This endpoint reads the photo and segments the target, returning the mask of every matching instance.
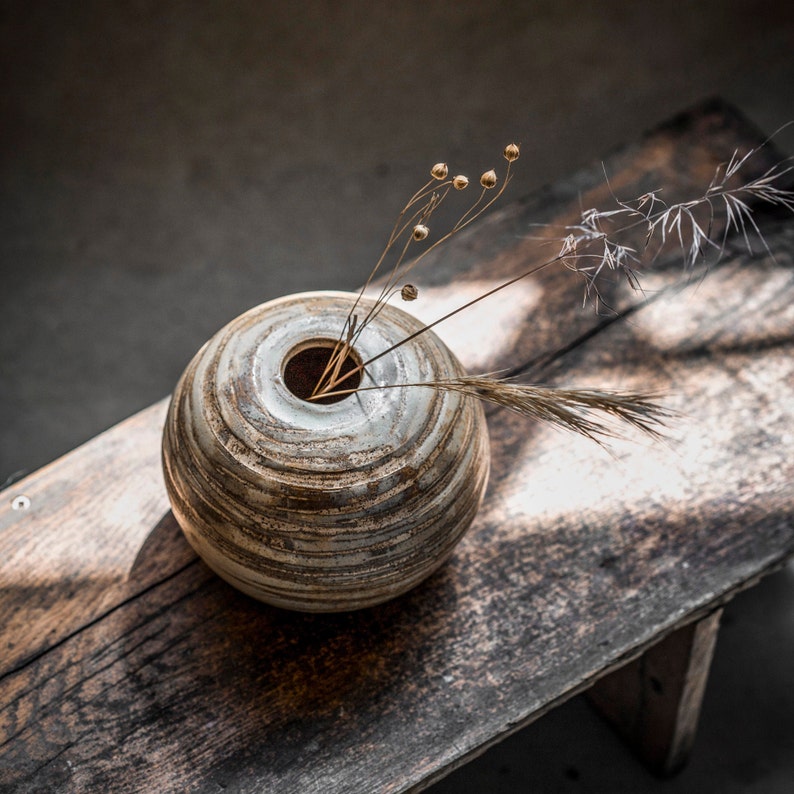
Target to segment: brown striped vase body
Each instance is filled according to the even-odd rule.
[[[251,309],[224,327],[198,352],[182,376],[173,395],[163,436],[163,466],[173,511],[189,542],[206,563],[230,584],[257,599],[281,607],[313,612],[350,610],[377,604],[403,593],[427,577],[445,561],[474,518],[485,490],[489,465],[487,428],[480,402],[452,392],[420,387],[361,390],[337,403],[322,405],[298,398],[286,387],[284,365],[299,349],[337,338],[355,295],[323,292],[288,296]],[[414,383],[463,374],[462,366],[436,335],[429,331],[368,365],[360,386]],[[388,305],[356,341],[355,352],[364,362],[421,328],[420,322],[405,312]],[[362,318],[370,304],[365,302],[355,311]]]

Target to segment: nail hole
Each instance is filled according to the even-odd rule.
[[[12,500],[11,505],[12,509],[18,511],[22,511],[26,510],[30,508],[31,504],[29,497],[22,495],[18,495]]]

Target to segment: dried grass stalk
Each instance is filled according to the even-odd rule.
[[[340,396],[371,389],[422,387],[453,391],[500,406],[529,418],[551,424],[561,429],[573,431],[601,444],[605,438],[616,438],[622,435],[615,423],[624,423],[655,439],[662,438],[665,424],[676,414],[658,403],[659,395],[637,393],[613,390],[562,388],[539,385],[521,384],[485,375],[474,375],[441,380],[406,384],[362,387],[327,393],[323,396]],[[607,417],[605,421],[598,416]]]

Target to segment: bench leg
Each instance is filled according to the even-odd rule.
[[[666,776],[674,774],[685,765],[693,743],[722,611],[718,610],[707,617],[676,631],[662,640],[637,659],[598,681],[588,693],[591,702],[632,748],[644,763],[656,774]]]

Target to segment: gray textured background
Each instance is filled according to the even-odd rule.
[[[192,353],[223,323],[250,306],[281,294],[315,288],[353,288],[363,281],[399,208],[438,159],[475,174],[497,162],[503,145],[514,138],[523,144],[513,198],[589,163],[704,96],[720,93],[769,133],[794,116],[794,10],[773,2],[636,3],[632,2],[303,2],[12,2],[0,2],[1,155],[0,276],[0,482],[37,468],[168,393]],[[435,792],[652,791],[789,792],[794,789],[794,678],[794,572],[790,567],[734,603],[726,616],[695,759],[679,779],[664,784],[647,777],[579,698],[436,786]],[[783,151],[794,151],[791,129],[777,139]]]

